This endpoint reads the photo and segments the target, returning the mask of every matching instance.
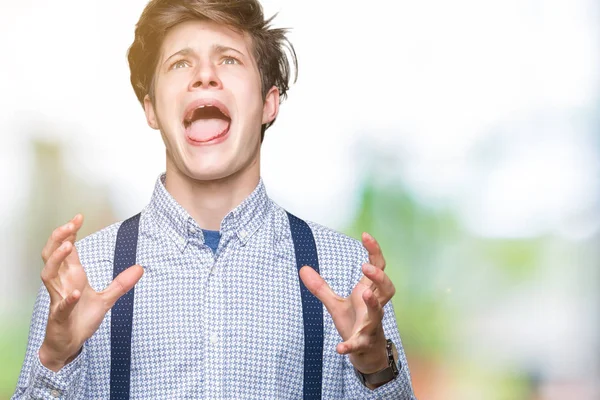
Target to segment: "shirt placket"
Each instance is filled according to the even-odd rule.
[[[223,280],[219,261],[223,257],[214,257],[210,249],[207,249],[211,254],[212,261],[208,263],[207,279],[205,289],[203,292],[204,297],[203,302],[203,320],[205,331],[204,349],[205,351],[204,365],[205,377],[205,398],[223,398],[223,317],[224,313],[223,306],[224,302],[223,297]]]

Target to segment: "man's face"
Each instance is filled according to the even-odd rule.
[[[251,49],[251,42],[247,36],[210,21],[189,21],[179,24],[170,30],[163,41],[154,78],[155,101],[153,105],[148,95],[143,101],[148,123],[153,129],[160,129],[167,151],[167,169],[174,168],[191,179],[210,180],[225,178],[252,167],[258,170],[261,125],[272,121],[278,115],[279,93],[274,86],[263,101],[261,90],[261,79]]]

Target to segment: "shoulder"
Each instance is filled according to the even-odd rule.
[[[75,242],[75,245],[82,263],[85,267],[85,262],[104,261],[112,261],[114,258],[114,252],[118,233],[121,226],[127,219],[114,223]],[[144,209],[141,213],[142,217],[139,221],[140,231],[144,229],[147,225],[146,210]]]
[[[307,223],[314,237],[318,253],[319,259],[336,259],[345,261],[350,260],[357,262],[363,263],[368,261],[368,253],[360,241],[336,230],[315,222],[305,219],[298,215],[292,214]],[[275,226],[280,226],[283,230],[281,233],[283,237],[289,237],[290,233],[290,227],[287,215],[287,211],[283,208],[275,204],[275,212],[273,218],[277,219]]]
[[[117,233],[123,221],[119,221],[81,239],[75,243],[81,264],[85,271],[91,286],[97,291],[102,290],[112,281],[113,273],[114,252],[116,243]]]
[[[360,241],[345,234],[315,222],[311,221],[306,221],[314,235],[320,258],[324,257],[341,258],[365,263],[368,258],[368,253]]]
[[[304,220],[308,225],[314,237],[319,265],[320,274],[337,294],[344,297],[348,296],[355,285],[362,275],[362,265],[368,261],[368,253],[360,241],[336,230],[312,221]],[[286,236],[291,235],[289,223],[286,221],[283,225],[288,232],[282,233]],[[285,210],[282,209],[283,214],[280,214],[280,218],[284,218]]]
[[[313,233],[317,249],[320,271],[320,273],[334,291],[339,295],[347,297],[362,275],[362,265],[368,261],[368,253],[360,241],[333,229],[311,221],[306,221]]]
[[[123,221],[119,221],[81,239],[75,243],[76,248],[79,254],[80,259],[83,265],[87,263],[99,260],[113,260],[115,244],[118,230]]]

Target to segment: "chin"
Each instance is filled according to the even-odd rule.
[[[227,166],[221,165],[216,165],[197,165],[191,166],[187,169],[188,173],[186,175],[190,178],[194,180],[203,181],[209,181],[220,180],[232,175],[235,172],[230,170]]]

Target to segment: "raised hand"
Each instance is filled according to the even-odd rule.
[[[50,297],[50,307],[45,338],[39,351],[40,360],[45,367],[56,372],[71,361],[79,354],[84,342],[96,332],[106,314],[119,298],[130,290],[140,280],[144,269],[138,265],[130,267],[118,275],[104,291],[97,292],[91,288],[75,247],[76,236],[83,223],[83,216],[79,214],[66,224],[54,230],[42,251],[42,255],[45,265],[40,275]]]
[[[394,285],[384,271],[385,261],[379,245],[375,239],[367,233],[363,233],[362,238],[363,244],[369,253],[369,263],[365,263],[362,267],[364,275],[354,288],[350,296],[346,298],[339,297],[318,273],[308,266],[304,266],[300,271],[300,276],[306,287],[324,304],[344,342],[338,344],[336,350],[341,354],[349,354],[350,360],[356,369],[365,374],[374,373],[387,367],[386,339],[384,335],[382,323],[383,315],[383,307],[393,296],[395,292]]]

